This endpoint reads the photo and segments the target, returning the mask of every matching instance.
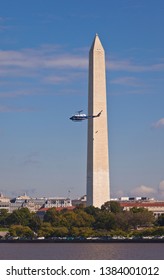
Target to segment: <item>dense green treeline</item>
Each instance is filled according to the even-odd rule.
[[[46,238],[55,237],[63,237],[67,236],[76,237],[110,236],[123,236],[128,237],[132,235],[135,236],[159,236],[164,235],[164,214],[155,220],[153,213],[143,208],[133,208],[129,211],[123,211],[118,202],[112,201],[104,204],[100,209],[92,206],[83,208],[81,205],[71,211],[64,209],[59,212],[54,208],[50,208],[45,215],[43,221],[34,213],[31,213],[27,208],[23,208],[13,211],[13,213],[7,213],[7,211],[3,209],[0,210],[0,228],[9,228],[9,235],[27,238],[32,238],[36,236],[40,237],[42,236]],[[141,230],[142,226],[144,229]]]

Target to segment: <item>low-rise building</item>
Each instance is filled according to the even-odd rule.
[[[73,206],[82,205],[85,207],[86,207],[87,197],[88,196],[84,195],[83,196],[76,199],[74,199],[72,200],[72,204]]]
[[[2,194],[1,192],[0,195],[0,209],[5,209],[9,212],[10,199]]]
[[[72,202],[70,198],[60,197],[52,197],[48,198],[44,197],[40,198],[34,198],[30,197],[25,194],[23,196],[19,196],[10,200],[9,205],[9,212],[11,213],[15,210],[25,207],[29,209],[30,212],[36,212],[41,208],[64,207],[68,207],[72,206]]]
[[[70,198],[60,197],[56,197],[54,198],[48,198],[44,204],[44,207],[48,208],[55,207],[67,207],[72,206],[72,202]]]
[[[50,209],[52,208],[42,208],[40,209],[39,209],[36,213],[38,217],[42,220],[44,219],[44,216],[46,212]],[[65,207],[55,207],[57,211],[62,211],[64,209],[71,211],[75,209],[75,206],[69,206]]]
[[[118,201],[123,208],[123,210],[129,210],[134,207],[139,208],[143,208],[141,207],[145,208],[154,213],[154,216],[157,217],[161,215],[162,214],[164,214],[164,201],[160,201],[150,200],[145,201],[137,200],[139,201],[132,200],[134,201]]]

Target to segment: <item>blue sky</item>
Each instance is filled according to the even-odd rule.
[[[87,113],[88,77],[88,53],[94,37],[98,33],[106,53],[109,142],[111,193],[112,197],[125,196],[146,196],[164,199],[164,37],[163,29],[164,23],[164,0],[93,0],[68,0],[34,0],[25,1],[19,0],[12,1],[6,0],[1,3],[0,16],[0,180],[0,190],[3,194],[11,196],[25,192],[33,196],[67,196],[70,190],[71,198],[77,197],[86,193],[87,121],[79,124],[70,121],[69,117],[78,110],[82,109]]]

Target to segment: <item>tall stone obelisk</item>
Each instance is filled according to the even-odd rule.
[[[92,45],[89,54],[89,81],[88,104],[88,115],[96,115],[102,110],[100,117],[94,118],[88,120],[88,135],[87,158],[87,206],[92,205],[96,207],[101,207],[101,205],[110,200],[109,166],[108,145],[108,136],[107,113],[106,88],[106,80],[105,57],[105,53],[103,47],[97,34],[96,35]]]

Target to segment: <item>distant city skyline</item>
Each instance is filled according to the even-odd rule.
[[[0,191],[5,195],[21,194],[25,191],[28,195],[37,196],[66,196],[70,190],[71,197],[80,197],[86,193],[87,137],[87,121],[75,125],[68,118],[77,111],[82,109],[87,113],[88,105],[88,54],[94,35],[98,33],[106,52],[109,146],[111,197],[130,196],[145,196],[164,199],[164,112],[163,108],[164,100],[164,37],[163,33],[164,19],[164,2],[160,0],[131,1],[127,0],[78,1],[74,0],[57,2],[52,0],[46,2],[38,0],[25,2],[20,0],[11,1],[7,0],[1,4],[0,17],[0,33],[1,37],[0,58]]]

